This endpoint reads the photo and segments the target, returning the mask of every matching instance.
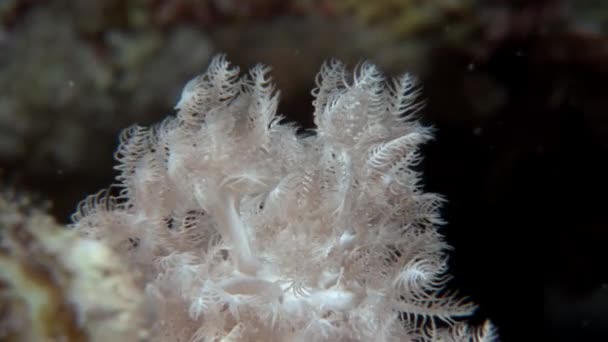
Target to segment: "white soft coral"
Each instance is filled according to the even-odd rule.
[[[483,334],[455,320],[472,312],[475,306],[445,294],[446,247],[436,229],[441,222],[438,210],[442,198],[421,191],[418,174],[411,168],[419,161],[418,146],[432,137],[429,129],[420,125],[414,117],[420,106],[414,80],[408,74],[389,83],[372,64],[361,64],[352,77],[337,60],[323,65],[314,92],[316,135],[297,136],[295,127],[281,123],[275,112],[279,96],[269,81],[267,68],[258,65],[246,77],[239,77],[239,71],[220,56],[213,60],[207,72],[188,83],[176,108],[178,113],[152,128],[134,127],[124,132],[117,155],[119,161],[118,194],[92,197],[83,203],[74,217],[74,227],[107,242],[143,273],[143,285],[158,314],[157,338],[166,341],[215,339],[265,341],[312,340],[387,340],[490,339],[493,331]]]

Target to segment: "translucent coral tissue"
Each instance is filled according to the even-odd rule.
[[[419,174],[412,168],[420,159],[419,146],[432,137],[431,130],[421,125],[415,116],[420,107],[419,92],[414,79],[408,75],[387,81],[374,65],[363,62],[351,75],[340,62],[330,61],[321,68],[313,94],[315,135],[301,136],[276,113],[279,95],[270,81],[268,67],[257,66],[244,76],[221,55],[213,59],[207,71],[187,84],[176,107],[177,114],[152,127],[134,126],[124,131],[116,156],[118,163],[117,191],[102,192],[83,201],[74,216],[73,226],[84,235],[99,238],[125,258],[131,268],[142,274],[140,285],[157,316],[152,335],[160,341],[433,341],[495,341],[495,329],[488,323],[482,327],[468,327],[465,318],[475,310],[474,304],[446,292],[446,245],[438,233],[440,196],[422,191]]]

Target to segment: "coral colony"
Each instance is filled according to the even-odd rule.
[[[417,83],[409,74],[387,81],[374,65],[363,62],[351,75],[340,62],[332,61],[323,65],[313,92],[315,134],[298,135],[296,126],[284,123],[276,113],[279,96],[268,77],[269,69],[259,65],[243,76],[220,55],[212,61],[206,73],[188,82],[176,107],[177,114],[152,127],[133,126],[123,132],[117,154],[119,176],[113,187],[83,201],[74,215],[72,227],[84,237],[97,239],[117,253],[136,277],[153,321],[148,337],[162,341],[490,341],[497,339],[491,323],[471,328],[464,320],[476,307],[445,289],[447,280],[446,245],[436,228],[442,223],[439,213],[442,197],[422,191],[419,175],[413,168],[420,161],[419,146],[433,136],[415,117],[421,105]]]

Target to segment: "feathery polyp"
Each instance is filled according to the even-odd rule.
[[[431,130],[418,122],[416,116],[422,106],[420,90],[412,76],[407,75],[388,81],[372,63],[361,63],[351,75],[338,60],[325,63],[318,74],[314,94],[314,135],[299,136],[294,125],[282,122],[276,111],[279,96],[270,79],[268,67],[256,66],[244,77],[221,56],[214,58],[206,73],[188,82],[176,107],[178,114],[151,128],[135,126],[124,132],[116,156],[120,173],[114,185],[122,190],[116,199],[108,193],[86,200],[75,217],[74,228],[119,247],[116,238],[131,242],[128,249],[116,249],[126,259],[137,257],[133,267],[145,269],[143,283],[158,312],[155,337],[160,341],[219,339],[226,338],[245,341],[348,340],[487,341],[495,335],[489,326],[479,330],[467,326],[463,318],[472,313],[476,306],[446,292],[446,246],[436,227],[443,223],[439,211],[442,197],[422,190],[420,173],[413,167],[420,161],[420,146],[432,137]]]

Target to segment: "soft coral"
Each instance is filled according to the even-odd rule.
[[[314,93],[316,135],[299,137],[294,126],[280,123],[276,112],[278,97],[267,76],[268,68],[257,66],[245,78],[240,75],[221,55],[213,60],[207,72],[188,83],[176,108],[179,112],[151,129],[133,128],[123,136],[119,154],[118,198],[94,198],[75,217],[74,226],[83,233],[92,232],[132,260],[132,266],[145,269],[145,289],[159,310],[158,338],[162,340],[232,338],[247,340],[469,340],[491,340],[493,333],[489,326],[479,334],[456,320],[473,312],[475,306],[445,293],[446,245],[438,233],[440,196],[421,191],[418,173],[411,167],[419,161],[418,146],[432,137],[430,129],[419,124],[415,116],[420,107],[415,79],[407,75],[387,83],[381,73],[369,62],[360,65],[351,79],[341,62],[333,61],[322,66]],[[447,323],[448,328],[438,328],[437,322]]]

